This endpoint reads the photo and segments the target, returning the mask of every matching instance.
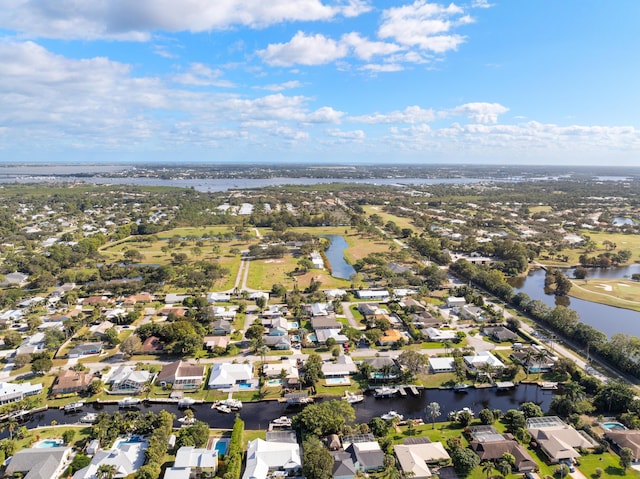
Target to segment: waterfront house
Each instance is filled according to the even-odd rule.
[[[19,401],[29,396],[40,394],[42,391],[42,384],[38,383],[33,384],[29,383],[18,383],[0,382],[0,404],[4,404]]]
[[[79,470],[73,475],[73,479],[93,479],[98,477],[98,471],[102,465],[114,466],[115,470],[114,478],[123,478],[133,474],[145,463],[145,452],[148,447],[148,441],[138,437],[134,439],[128,439],[120,438],[116,439],[115,444],[110,450],[98,450],[91,459],[89,465]]]
[[[142,391],[145,387],[147,383],[151,381],[152,375],[149,371],[141,370],[137,370],[132,366],[128,366],[122,365],[111,371],[105,380],[106,383],[111,385],[111,391],[115,393],[130,394],[136,394]]]
[[[332,472],[333,479],[353,479],[357,476],[357,471],[351,455],[345,451],[336,451],[331,453],[334,459],[334,461]]]
[[[515,460],[514,466],[516,471],[521,472],[530,472],[538,469],[537,463],[524,447],[517,442],[511,434],[500,434],[492,425],[470,426],[467,432],[471,438],[470,443],[470,447],[479,457],[483,461],[495,461],[501,459],[505,453],[511,454]]]
[[[95,377],[90,373],[85,373],[69,370],[64,370],[58,374],[55,384],[52,386],[51,393],[54,396],[66,394],[79,393],[86,391]]]
[[[346,378],[357,371],[357,367],[351,357],[346,355],[339,355],[334,362],[330,360],[322,363],[322,373],[325,378],[334,377],[332,378],[341,377]]]
[[[343,436],[342,441],[344,450],[350,454],[357,471],[366,473],[381,470],[384,466],[384,453],[372,434],[363,434],[355,436]]]
[[[208,386],[209,389],[228,389],[235,385],[245,384],[250,382],[253,377],[253,367],[249,364],[216,363],[212,365],[212,369],[209,377]]]
[[[409,444],[395,445],[393,447],[396,457],[404,474],[415,479],[426,479],[433,475],[428,465],[438,464],[449,461],[450,457],[441,442],[418,442]]]
[[[465,362],[471,371],[476,372],[480,372],[485,365],[489,365],[496,369],[502,369],[506,366],[498,358],[488,351],[478,351],[475,355],[471,356],[464,356],[463,358]]]
[[[181,360],[179,360],[164,366],[158,375],[156,381],[160,386],[165,387],[171,383],[173,389],[197,389],[202,385],[205,374],[205,365],[193,365]]]
[[[453,357],[431,357],[427,360],[429,361],[430,369],[432,373],[438,373],[455,372],[455,361]]]
[[[281,376],[283,371],[286,373],[285,379],[290,380],[299,380],[299,372],[296,359],[291,358],[272,363],[267,363],[263,365],[263,373],[266,377],[273,378],[277,378]]]

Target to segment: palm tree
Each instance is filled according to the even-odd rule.
[[[393,368],[391,364],[384,364],[380,370],[382,375],[383,379],[387,380],[390,376]]]
[[[503,477],[507,477],[512,471],[512,467],[510,463],[506,460],[501,460],[497,466],[497,468],[500,473]]]
[[[526,378],[528,379],[530,373],[531,359],[533,358],[534,354],[534,350],[530,348],[528,348],[525,353],[524,358],[523,358],[525,363],[526,369]]]
[[[538,364],[538,378],[540,378],[542,374],[542,366],[543,362],[546,358],[547,354],[546,350],[542,349],[533,354],[536,361]]]
[[[428,416],[432,419],[433,427],[435,429],[435,419],[441,415],[440,407],[439,403],[435,402],[432,402],[427,405],[427,407],[426,411]]]
[[[563,385],[563,396],[573,403],[574,403],[584,398],[584,388],[579,383],[571,381]]]
[[[360,373],[367,382],[370,379],[372,368],[371,364],[365,361],[362,361],[358,367]]]
[[[486,478],[489,479],[495,468],[494,464],[491,460],[486,460],[482,462],[482,471],[486,474]]]
[[[117,472],[116,466],[111,464],[102,464],[98,467],[96,475],[98,479],[113,479]]]

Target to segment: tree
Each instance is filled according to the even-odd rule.
[[[459,412],[456,415],[456,421],[462,428],[469,426],[473,420],[473,415],[468,411],[464,410]]]
[[[433,426],[433,429],[435,429],[435,421],[441,414],[440,405],[436,402],[432,402],[427,405],[427,416],[431,418]]]
[[[340,433],[347,422],[355,421],[355,412],[352,405],[342,400],[332,400],[316,404],[312,404],[305,407],[294,419],[294,423],[302,428],[305,434],[311,434],[320,437],[334,433]]]
[[[138,336],[133,334],[124,339],[120,346],[120,350],[126,357],[130,357],[135,353],[140,351],[142,347],[142,342]]]
[[[493,415],[492,411],[487,408],[480,410],[478,417],[482,424],[485,425],[490,425],[494,423],[495,419],[494,415]]]
[[[377,437],[382,437],[386,436],[389,430],[389,424],[384,420],[379,417],[374,417],[367,423],[372,433]]]
[[[112,327],[107,329],[104,333],[104,339],[108,344],[112,346],[116,346],[119,342],[118,333],[117,329],[114,327]]]
[[[18,331],[10,330],[5,334],[4,338],[4,342],[7,347],[12,349],[18,346],[22,341],[22,336]]]
[[[397,362],[402,366],[404,366],[411,375],[414,376],[424,371],[427,366],[428,362],[428,358],[424,355],[416,351],[406,350],[401,353],[397,359]]]
[[[526,402],[521,405],[520,409],[526,419],[534,417],[542,417],[544,414],[540,406],[532,402]]]
[[[495,466],[492,460],[483,460],[481,464],[483,473],[486,475],[487,479],[491,476],[494,470]]]
[[[314,386],[322,376],[322,359],[320,355],[316,353],[311,353],[308,358],[305,364],[304,369],[304,380],[307,385]]]
[[[24,354],[19,354],[14,357],[13,362],[16,368],[20,368],[31,362],[31,356],[30,354],[22,353]]]
[[[245,333],[245,337],[250,340],[252,340],[258,338],[262,338],[265,332],[265,327],[260,324],[254,324],[247,328],[247,329]]]
[[[619,463],[625,472],[628,468],[633,460],[633,451],[627,447],[622,447],[619,452]]]
[[[512,471],[512,464],[507,460],[502,459],[499,463],[498,462],[497,469],[503,477],[507,477]]]
[[[454,469],[459,475],[464,476],[468,474],[479,465],[480,461],[479,457],[470,449],[466,448],[459,448],[452,451],[451,457]]]
[[[304,441],[303,450],[303,474],[309,479],[330,479],[332,475],[334,460],[331,454],[324,446],[318,438],[314,437],[309,437]]]
[[[75,436],[76,432],[74,429],[67,429],[69,430],[65,430],[62,436],[64,443],[69,444],[72,442]]]
[[[115,465],[109,464],[102,464],[98,467],[96,475],[98,479],[113,479],[117,473],[117,469]]]
[[[43,374],[49,371],[53,366],[52,360],[48,354],[44,354],[37,358],[33,360],[31,364],[32,364],[31,369],[34,374]]]

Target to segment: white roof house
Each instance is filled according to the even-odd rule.
[[[453,357],[436,357],[434,358],[428,358],[429,362],[430,368],[433,373],[450,372],[455,371],[455,362]]]
[[[300,446],[296,443],[268,442],[261,439],[256,439],[248,443],[246,459],[246,468],[242,479],[266,479],[269,473],[273,471],[285,471],[286,473],[299,470],[302,465]]]
[[[148,447],[148,443],[145,439],[140,439],[136,442],[124,440],[123,438],[116,439],[114,447],[109,450],[98,450],[93,457],[89,465],[84,468],[79,470],[73,475],[73,479],[96,479],[98,468],[103,464],[115,466],[116,470],[115,478],[123,478],[137,471],[145,463],[145,451]]]
[[[6,477],[17,477],[20,472],[20,477],[56,479],[62,476],[71,458],[72,448],[54,447],[56,448],[32,448],[22,449],[8,459],[5,471]]]
[[[429,463],[436,464],[441,461],[445,461],[451,459],[441,442],[401,445],[395,445],[393,448],[401,468],[405,474],[410,473],[415,479],[423,479],[433,476],[428,466]]]
[[[279,377],[283,369],[286,373],[286,379],[299,379],[299,371],[297,365],[297,361],[291,358],[286,359],[279,362],[274,363],[270,363],[264,364],[263,369],[263,373],[268,377]]]
[[[112,371],[106,379],[105,382],[112,385],[112,391],[139,392],[147,382],[151,380],[152,375],[149,371],[137,370],[132,366],[126,366],[122,365]]]
[[[216,450],[212,450],[201,448],[196,448],[192,446],[186,446],[178,449],[173,467],[169,468],[165,471],[164,479],[187,479],[190,477],[200,477],[205,473],[210,473],[214,475],[217,469],[218,463],[218,454]]]
[[[16,384],[18,383],[0,382],[0,404],[4,404],[21,400],[28,396],[35,395],[42,392],[42,384],[36,383],[37,384],[24,383]]]
[[[218,363],[213,365],[208,383],[208,388],[212,389],[229,388],[236,384],[247,382],[253,378],[253,367],[249,364]]]
[[[466,364],[472,369],[476,370],[480,368],[485,364],[489,364],[495,368],[504,368],[505,366],[498,358],[488,351],[481,351],[472,356],[464,356],[463,358]]]
[[[319,343],[325,343],[330,338],[334,338],[337,344],[344,344],[348,342],[348,337],[340,333],[341,329],[317,329],[316,332],[316,338]]]
[[[336,358],[336,362],[329,361],[322,364],[322,371],[324,376],[327,377],[346,376],[353,374],[357,371],[357,367],[351,357],[346,355],[341,355]]]
[[[447,307],[452,308],[456,307],[460,307],[466,305],[466,301],[464,297],[448,297],[447,300]]]
[[[425,329],[425,331],[430,341],[445,341],[452,340],[456,338],[456,331],[450,330],[442,330],[430,327]]]

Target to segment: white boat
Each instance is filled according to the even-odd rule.
[[[178,407],[181,408],[186,408],[198,402],[194,399],[187,397],[183,398],[181,398],[178,402]]]
[[[454,392],[463,393],[467,393],[469,388],[471,387],[470,385],[462,383],[459,383],[454,386]]]
[[[95,413],[87,413],[87,414],[83,416],[80,420],[81,423],[94,423],[97,419],[98,415]]]
[[[182,417],[177,420],[180,422],[184,425],[190,425],[194,424],[196,420],[195,417],[189,417],[191,418],[186,417]]]
[[[398,393],[398,388],[392,387],[383,386],[383,387],[375,389],[374,393],[374,397],[379,398],[391,397]]]
[[[141,399],[132,397],[126,397],[118,401],[118,405],[120,408],[124,408],[136,406],[140,404],[141,403]]]
[[[543,382],[542,384],[541,382],[540,388],[544,390],[557,390],[558,388],[558,383],[556,382]]]
[[[354,404],[359,403],[364,401],[364,395],[360,394],[355,394],[348,392],[346,392],[344,397],[342,399],[351,404]]]
[[[220,401],[220,405],[221,404],[230,408],[233,410],[237,410],[242,409],[242,405],[243,406],[241,401],[236,399],[232,398]]]
[[[222,404],[219,404],[214,407],[219,411],[219,412],[228,414],[232,411],[230,407],[226,405]]]
[[[401,421],[404,419],[404,416],[398,413],[394,410],[392,410],[387,413],[380,416],[382,420],[389,420],[396,419],[396,418]]]
[[[292,424],[292,419],[286,416],[282,416],[270,422],[275,426],[286,427],[290,427]]]
[[[84,402],[80,401],[78,402],[73,402],[66,405],[63,408],[65,412],[74,412],[80,410],[83,406],[84,408]]]

